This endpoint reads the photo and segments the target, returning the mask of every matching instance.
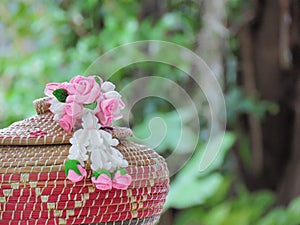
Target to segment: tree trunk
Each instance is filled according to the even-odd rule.
[[[299,31],[293,31],[294,42],[291,42],[292,32],[292,27],[300,27],[299,20],[299,10],[295,13],[291,13],[291,9],[295,7],[299,9],[299,2],[286,0],[277,1],[269,0],[261,0],[256,2],[256,7],[254,19],[244,26],[239,33],[238,37],[241,43],[242,79],[242,84],[249,94],[257,92],[262,100],[266,100],[277,103],[279,110],[278,114],[274,115],[267,113],[265,117],[260,121],[256,118],[252,116],[248,116],[248,121],[249,127],[247,131],[250,139],[253,159],[253,170],[247,174],[252,184],[251,189],[267,188],[275,190],[281,189],[281,202],[287,202],[300,193],[300,180],[295,174],[284,171],[291,170],[291,158],[293,155],[296,161],[300,162],[300,154],[295,150],[300,148],[296,136],[299,140],[299,125],[295,126],[295,122],[299,123],[299,105],[294,103],[296,94],[295,93],[298,78],[297,73],[297,62],[300,54],[296,54],[290,50],[299,48],[299,35],[294,35]],[[299,190],[292,193],[287,188],[287,184],[293,180],[295,190]],[[290,195],[285,195],[287,191]]]
[[[288,203],[292,199],[299,195],[300,195],[300,166],[299,162],[300,158],[300,81],[299,77],[300,73],[300,2],[295,0],[291,2],[290,12],[292,20],[290,36],[291,36],[291,50],[293,58],[293,67],[290,72],[294,75],[294,79],[292,80],[295,86],[295,92],[292,104],[294,108],[294,118],[292,139],[292,152],[290,162],[280,185],[279,192],[279,199],[281,203]]]

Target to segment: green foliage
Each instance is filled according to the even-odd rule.
[[[222,184],[224,187],[224,181],[225,177],[220,172],[216,171],[223,163],[225,156],[227,152],[232,146],[234,142],[234,134],[227,133],[224,138],[220,151],[217,157],[209,167],[205,171],[201,172],[199,170],[199,164],[205,151],[205,145],[200,146],[184,168],[176,175],[176,177],[172,183],[169,195],[168,196],[167,202],[165,207],[186,208],[197,205],[202,204],[209,198],[216,194]]]
[[[82,174],[78,168],[77,165],[78,165],[81,163],[77,160],[67,160],[65,163],[65,173],[67,177],[70,169],[71,170],[72,170],[79,175],[82,176]]]
[[[139,21],[138,15],[142,5],[135,1],[124,0],[120,1],[99,1],[95,0],[67,2],[30,0],[25,2],[15,1],[5,1],[0,7],[2,14],[0,21],[1,33],[5,33],[2,42],[6,44],[0,54],[0,102],[2,106],[0,113],[0,127],[4,127],[15,121],[34,114],[31,102],[35,99],[43,96],[43,88],[47,82],[61,82],[66,81],[76,74],[82,74],[95,59],[105,52],[124,43],[140,40],[158,39],[170,41],[191,48],[195,41],[196,27],[192,25],[194,22],[188,12],[170,11],[153,23],[149,17]],[[121,76],[117,82],[125,77]]]
[[[258,192],[254,194],[249,194],[246,190],[240,189],[237,197],[226,201],[220,201],[219,204],[215,204],[210,207],[196,207],[189,209],[181,214],[177,219],[176,225],[183,224],[190,225],[194,224],[215,225],[225,225],[238,224],[245,225],[256,224],[259,219],[270,207],[274,202],[274,195],[270,192]],[[202,216],[198,218],[196,217],[190,217],[185,214],[197,214]]]
[[[104,169],[102,169],[95,171],[92,175],[92,177],[95,177],[96,179],[102,174],[104,174],[111,178],[111,174],[109,173],[110,172]]]
[[[144,120],[136,125],[133,130],[138,142],[140,138],[143,144],[155,148],[158,152],[162,153],[167,150],[170,150],[171,152],[176,149],[176,148],[180,150],[179,154],[188,153],[194,150],[193,146],[195,141],[197,138],[196,134],[193,131],[188,125],[188,123],[182,123],[182,118],[179,118],[178,112],[173,111],[166,113],[157,113],[153,112],[148,114]],[[147,128],[149,125],[149,131]]]
[[[274,103],[268,101],[262,100],[261,101],[257,95],[255,95],[247,96],[244,92],[243,90],[238,87],[233,87],[228,93],[226,96],[226,105],[228,116],[228,121],[229,123],[234,125],[237,120],[238,122],[237,116],[242,113],[251,114],[257,117],[258,118],[262,119],[267,112],[271,113],[272,114],[277,114],[279,110],[278,106]]]
[[[285,224],[292,225],[296,225],[300,224],[300,198],[297,198],[293,201],[292,201],[286,209],[282,208],[275,208],[257,223],[259,225],[287,225]]]
[[[300,198],[295,199],[287,208],[277,208],[271,209],[271,207],[275,201],[275,197],[273,193],[269,191],[262,191],[251,194],[242,188],[239,191],[236,197],[226,201],[221,201],[217,204],[212,205],[209,207],[204,207],[210,204],[208,203],[201,206],[190,208],[180,214],[176,220],[176,225],[194,225],[198,224],[209,225],[229,225],[233,224],[244,225],[298,225],[300,222]]]
[[[83,106],[88,109],[94,110],[97,106],[97,101],[93,101],[95,102],[88,104],[84,104]]]
[[[54,92],[53,90],[53,95],[56,97],[59,102],[66,102],[67,96],[68,98],[68,94],[66,90],[65,89],[61,89],[62,88],[58,89],[57,88]]]

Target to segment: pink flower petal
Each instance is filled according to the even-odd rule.
[[[78,163],[77,167],[81,173],[84,178],[87,174],[87,171],[79,164]]]
[[[75,122],[74,118],[66,114],[59,120],[59,124],[65,131],[70,132],[71,132],[75,123],[74,120]]]
[[[81,176],[78,174],[73,170],[69,170],[67,178],[73,182],[76,183],[74,182],[78,182],[82,180],[87,174],[86,170],[79,164],[78,163],[77,167],[81,173],[83,175]]]
[[[45,95],[50,96],[48,97],[53,97],[53,93],[52,95],[53,91],[54,91],[59,88],[59,85],[61,84],[57,83],[48,83],[46,86],[45,90],[44,91]]]
[[[80,116],[82,112],[83,109],[82,104],[79,104],[75,102],[71,102],[73,103],[67,103],[64,109],[65,114],[66,114],[73,118],[74,119]]]
[[[96,99],[100,97],[101,91],[101,89],[99,85],[96,81],[94,77],[95,76],[85,77],[79,75],[71,79],[70,84],[70,88],[69,86],[67,90],[69,94],[70,95],[74,95],[75,100],[77,103],[84,104],[89,104],[93,103]]]
[[[95,177],[91,177],[93,178],[91,179],[93,183],[95,183],[97,189],[102,190],[110,190],[112,187],[112,181],[110,177],[109,178],[106,174],[102,174],[96,179]]]
[[[118,170],[115,174],[114,178],[112,182],[112,186],[117,189],[124,190],[126,190],[129,186],[131,184],[132,180],[131,176],[129,174],[121,175],[121,172],[119,171]]]

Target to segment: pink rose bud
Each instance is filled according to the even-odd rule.
[[[68,176],[66,177],[70,180],[75,183],[76,182],[78,182],[82,180],[87,174],[86,170],[79,164],[78,163],[77,167],[81,173],[82,175],[77,174],[76,172],[71,169],[68,172]]]
[[[74,124],[74,122],[72,121],[74,121],[72,117],[68,115],[64,115],[59,121],[59,124],[65,131],[70,132],[72,131]]]
[[[112,181],[110,177],[105,174],[100,174],[102,175],[99,175],[97,179],[95,177],[91,177],[93,178],[91,179],[93,183],[95,183],[97,189],[105,191],[103,190],[110,190],[112,187]]]
[[[112,182],[112,186],[117,189],[124,190],[126,190],[129,186],[131,184],[132,180],[131,176],[129,174],[121,175],[121,172],[119,171],[118,170],[115,174],[114,178]]]

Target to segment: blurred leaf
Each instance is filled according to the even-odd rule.
[[[246,95],[244,90],[238,87],[232,87],[226,96],[226,107],[228,115],[228,122],[234,126],[237,120],[237,116],[241,113],[246,113],[251,114],[259,118],[263,118],[266,112],[272,113],[273,114],[277,114],[279,110],[278,105],[272,102],[268,101],[264,101],[260,100],[257,94],[255,94],[248,96]]]
[[[290,204],[287,210],[287,212],[289,216],[289,223],[292,224],[300,224],[300,197],[299,197],[295,199],[290,203]]]
[[[223,203],[216,207],[213,207],[211,211],[207,215],[204,221],[209,225],[218,225],[243,224],[248,225],[246,224],[251,224],[259,218],[274,202],[274,197],[271,193],[267,192],[259,192],[254,194],[250,194],[246,191],[241,192],[236,198]]]
[[[180,213],[179,214],[176,218],[175,220],[175,224],[173,225],[199,225],[205,215],[205,213],[197,208],[197,207],[189,209],[188,209]]]
[[[171,188],[168,196],[168,200],[165,206],[166,208],[170,207],[177,208],[185,208],[196,205],[203,204],[207,198],[213,195],[222,181],[223,177],[218,173],[214,173],[206,177],[195,179],[188,179],[188,175],[186,179],[181,179],[181,183],[177,182],[173,182],[174,188]]]
[[[295,224],[288,223],[288,217],[286,211],[282,208],[277,208],[275,209],[271,211],[273,212],[270,213],[261,220],[258,224],[259,225],[293,225]]]
[[[199,164],[202,157],[205,146],[200,146],[189,162],[187,164],[176,176],[174,180],[171,184],[171,188],[167,200],[165,208],[173,207],[176,208],[185,208],[204,203],[206,199],[207,199],[216,193],[224,178],[221,174],[216,172],[208,175],[213,169],[220,167],[223,162],[226,153],[234,143],[234,135],[230,133],[226,133],[218,155],[211,165],[204,171],[200,173],[199,170]]]
[[[263,191],[254,193],[250,193],[246,190],[242,188],[236,197],[229,199],[218,204],[212,205],[208,208],[207,205],[203,206],[192,207],[187,209],[178,216],[177,220],[181,222],[180,224],[194,224],[217,225],[230,225],[234,224],[243,225],[257,225],[257,220],[262,217],[275,201],[275,196],[271,192]],[[193,215],[194,212],[197,215]]]
[[[185,153],[190,152],[194,150],[193,146],[197,138],[195,134],[181,119],[176,111],[170,111],[172,112],[161,114],[163,113],[155,113],[151,114],[141,123],[136,125],[133,129],[135,135],[138,139],[135,140],[153,148],[159,152],[163,152],[167,150],[173,151],[176,149],[178,149],[177,153]],[[145,128],[149,127],[150,131]]]

